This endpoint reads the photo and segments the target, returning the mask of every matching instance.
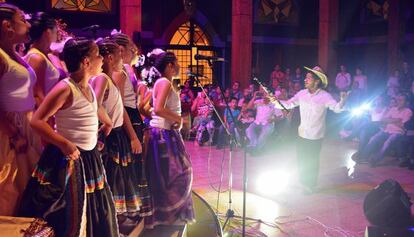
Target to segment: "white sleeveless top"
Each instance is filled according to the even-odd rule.
[[[0,47],[0,54],[6,63],[6,67],[4,75],[0,79],[0,107],[3,111],[14,112],[23,112],[33,110],[35,106],[35,102],[33,92],[33,88],[36,81],[36,76],[32,68],[28,65],[24,66],[14,60],[4,51]]]
[[[44,59],[46,63],[46,67],[44,85],[43,92],[44,90],[45,95],[58,83],[60,75],[60,73],[57,68],[53,65],[49,58],[45,55],[39,50],[35,48],[31,48],[28,52],[24,58],[26,62],[29,62],[32,56],[36,54],[37,54],[44,58]]]
[[[136,94],[134,88],[134,83],[136,86],[137,82],[137,79],[135,74],[131,66],[127,64],[124,64],[124,71],[126,75],[127,78],[124,87],[124,100],[123,102],[126,107],[133,108],[137,108]]]
[[[172,87],[171,88],[166,100],[165,107],[166,108],[181,116],[181,103],[179,95]],[[158,116],[153,112],[152,113],[152,118],[150,122],[150,126],[170,130],[173,123],[175,122],[166,119],[162,117]],[[168,82],[168,79],[164,78],[160,78],[155,82],[153,91],[155,91],[157,86],[158,82],[162,80],[167,80]],[[154,106],[157,99],[156,99],[154,94],[152,96]]]
[[[123,125],[123,115],[124,109],[122,101],[122,98],[118,88],[115,85],[107,74],[103,73],[99,76],[104,76],[108,82],[108,87],[106,91],[103,93],[105,93],[103,102],[103,106],[107,112],[112,121],[113,128],[115,128],[119,127]],[[93,77],[92,80],[93,81],[97,77]]]
[[[55,115],[55,117],[57,132],[80,148],[88,151],[93,149],[97,145],[98,125],[98,114],[97,112],[98,108],[96,98],[93,89],[89,86],[93,96],[93,101],[89,102],[74,82],[69,78],[63,79],[63,82],[67,83],[71,90],[73,98],[72,105],[68,108],[59,110]]]

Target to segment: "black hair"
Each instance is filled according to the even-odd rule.
[[[232,97],[231,96],[230,101],[234,100],[238,101],[238,98],[234,97]]]
[[[119,49],[119,45],[113,40],[109,38],[105,38],[98,41],[97,44],[99,48],[99,53],[104,57],[110,54],[117,52],[115,51]]]
[[[312,71],[309,71],[307,72],[311,74],[313,79],[316,80],[318,80],[319,81],[318,86],[318,88],[323,88],[323,84],[321,79],[317,74]]]
[[[166,68],[169,63],[174,63],[177,59],[177,58],[173,52],[166,52],[156,55],[152,55],[151,54],[150,59],[153,63],[153,66],[162,74],[164,73]]]
[[[11,4],[4,3],[0,3],[0,23],[1,23],[5,20],[12,20],[13,16],[16,14],[19,9],[19,8]]]
[[[29,21],[31,25],[31,27],[29,33],[30,36],[32,40],[33,41],[39,40],[43,33],[43,32],[47,30],[48,29],[52,29],[56,27],[57,27],[57,25],[55,19],[46,13],[44,12],[36,12]]]
[[[75,38],[67,41],[64,46],[63,53],[63,58],[69,72],[74,72],[78,70],[79,70],[80,66],[82,60],[89,55],[93,45],[95,44],[94,41],[84,38]]]
[[[129,37],[128,36],[128,35],[121,33],[117,33],[113,35],[111,35],[111,39],[115,41],[118,45],[125,47],[129,46],[128,45],[131,41]]]

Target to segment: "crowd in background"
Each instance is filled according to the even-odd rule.
[[[181,101],[186,124],[182,131],[184,139],[194,139],[197,145],[215,145],[219,150],[229,143],[229,137],[213,109],[213,105],[224,122],[225,126],[235,139],[244,142],[253,153],[265,146],[271,136],[291,135],[295,133],[299,122],[298,109],[289,112],[276,109],[272,106],[268,97],[274,97],[280,100],[288,100],[304,88],[304,82],[305,74],[300,66],[292,74],[290,68],[283,69],[280,65],[276,65],[267,82],[265,90],[254,80],[245,88],[240,88],[240,82],[234,82],[230,87],[221,89],[218,85],[208,85],[204,87],[209,99],[207,99],[204,92],[190,84],[191,80],[187,80],[181,90]],[[381,90],[374,89],[370,90],[369,85],[378,84],[382,82],[371,81],[365,76],[361,67],[357,67],[354,74],[349,73],[345,65],[340,65],[338,73],[327,90],[337,99],[341,90],[349,93],[346,105],[346,112],[339,116],[341,127],[338,135],[346,140],[355,140],[359,142],[358,152],[354,155],[354,159],[360,163],[368,162],[375,167],[387,153],[393,155],[401,160],[400,166],[414,169],[414,154],[412,141],[413,125],[412,112],[414,108],[414,74],[408,63],[403,62],[400,68],[395,70],[390,76]],[[360,152],[369,144],[365,152]],[[228,109],[225,102],[229,104]],[[271,92],[270,96],[266,92]]]

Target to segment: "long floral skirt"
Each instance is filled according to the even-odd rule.
[[[194,221],[194,213],[191,196],[192,178],[192,169],[191,162],[188,155],[185,150],[183,140],[178,130],[168,130],[156,128],[151,128],[146,131],[145,137],[147,146],[146,149],[146,165],[148,173],[149,186],[151,191],[154,214],[146,219],[145,223],[147,228],[153,228],[155,225],[164,224],[190,223]]]

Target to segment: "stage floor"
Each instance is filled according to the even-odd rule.
[[[322,149],[319,182],[319,192],[312,195],[303,195],[298,185],[296,175],[295,143],[291,141],[279,142],[274,141],[258,156],[247,155],[248,163],[248,181],[247,216],[263,220],[265,223],[258,224],[252,221],[248,221],[249,236],[288,236],[313,237],[324,236],[324,232],[329,230],[328,236],[362,236],[368,223],[364,216],[362,206],[365,195],[377,185],[383,181],[390,178],[397,180],[412,199],[414,195],[414,171],[398,167],[398,161],[388,156],[383,165],[374,169],[366,165],[357,165],[349,158],[356,151],[357,143],[331,138],[324,141]],[[229,198],[228,192],[221,193],[219,197],[216,191],[219,187],[222,168],[224,169],[221,191],[226,191],[228,187],[228,172],[229,150],[218,150],[214,147],[203,147],[195,146],[193,142],[186,142],[186,146],[193,162],[194,174],[193,190],[206,199],[213,209],[219,208],[220,213],[225,213],[228,208]],[[239,216],[242,212],[243,150],[237,149],[233,152],[233,179],[232,208]],[[227,236],[237,236],[231,234],[241,230],[239,221],[237,219],[225,228],[224,232],[229,232]],[[269,173],[274,174],[283,173],[287,178],[268,178],[267,184],[258,183],[261,175]],[[274,192],[282,186],[287,186],[277,193]],[[282,180],[289,180],[286,185]]]

